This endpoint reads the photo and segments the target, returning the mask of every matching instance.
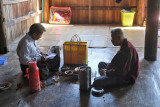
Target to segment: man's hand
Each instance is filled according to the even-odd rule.
[[[42,55],[45,53],[41,52],[39,53]]]
[[[39,53],[44,56],[48,56],[49,55],[42,52]]]
[[[46,55],[42,55],[41,57],[41,61],[46,61],[47,60]]]

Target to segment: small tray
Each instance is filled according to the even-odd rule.
[[[63,66],[61,69],[62,72],[64,72],[71,69],[70,68],[69,66]]]
[[[65,71],[65,74],[68,75],[73,75],[74,70],[69,70]]]
[[[5,83],[0,83],[0,90],[6,90],[12,86],[13,85],[9,82],[3,82]]]

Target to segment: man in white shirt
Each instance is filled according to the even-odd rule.
[[[40,77],[41,75],[41,74],[44,75],[42,74],[41,69],[48,67],[50,69],[51,67],[53,71],[53,69],[58,69],[60,64],[60,59],[59,55],[57,55],[52,59],[47,59],[47,55],[41,52],[40,51],[39,45],[37,44],[36,40],[40,39],[42,36],[43,32],[45,32],[46,31],[44,27],[39,23],[34,23],[36,24],[32,24],[30,28],[28,33],[21,39],[17,47],[17,55],[19,56],[20,66],[22,71],[25,76],[26,72],[26,68],[30,67],[28,65],[28,63],[31,61],[36,61],[37,63],[38,68],[39,66],[40,72]],[[41,66],[42,64],[43,66],[43,67]],[[47,70],[45,71],[46,73],[47,71]],[[47,73],[45,74],[48,75]]]

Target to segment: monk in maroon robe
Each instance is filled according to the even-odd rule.
[[[139,61],[138,54],[134,46],[125,38],[124,39],[124,34],[122,30],[123,29],[118,28],[114,28],[111,32],[111,40],[113,45],[116,46],[120,46],[120,49],[114,57],[111,62],[112,63],[100,62],[98,66],[100,75],[102,75],[99,77],[94,78],[93,87],[102,88],[104,88],[117,85],[122,85],[135,83],[135,82],[137,79],[139,72]]]

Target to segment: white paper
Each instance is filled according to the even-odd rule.
[[[48,56],[45,57],[48,59],[52,59],[57,55],[54,53],[47,53]]]

